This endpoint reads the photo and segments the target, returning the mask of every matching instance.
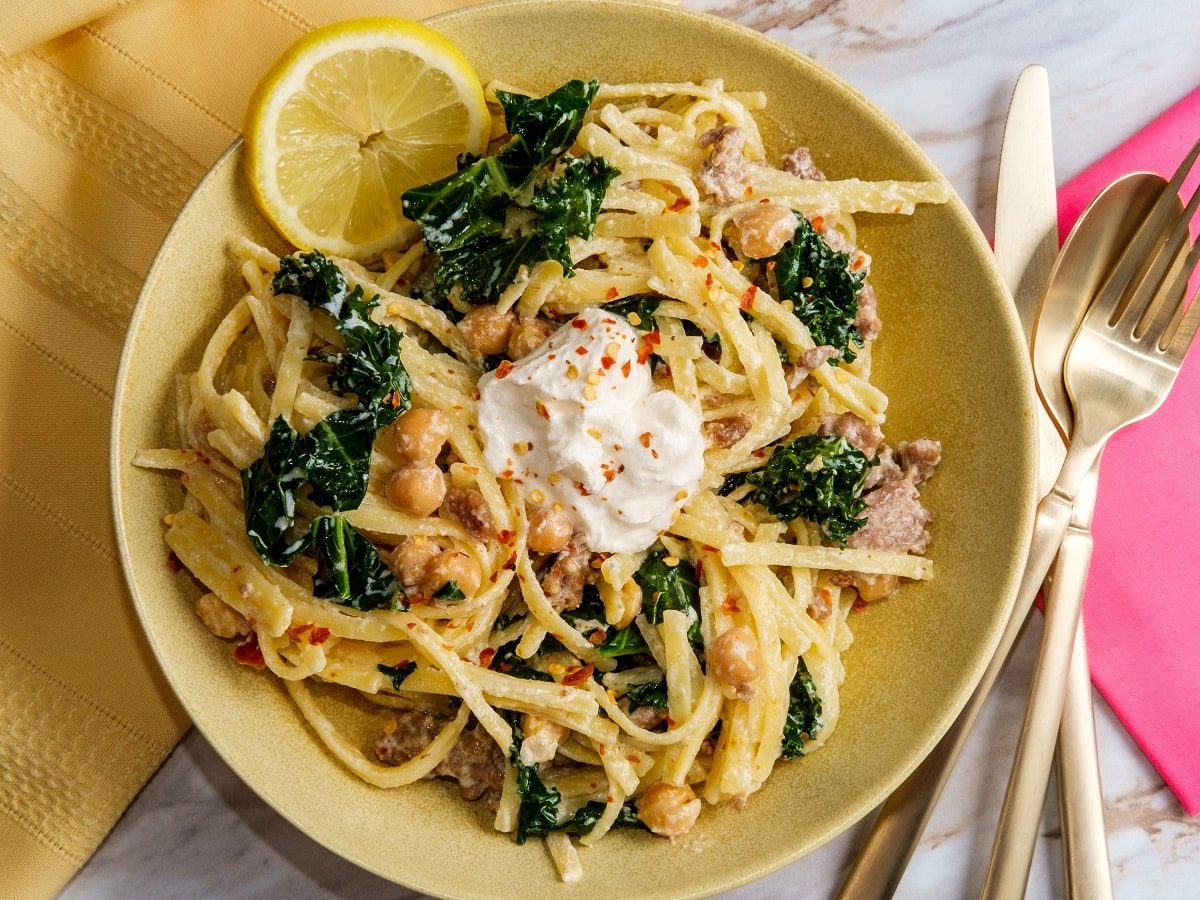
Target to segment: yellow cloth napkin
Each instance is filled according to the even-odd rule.
[[[385,14],[421,18],[467,4],[459,0],[151,0],[1,0],[0,5],[0,523],[0,860],[0,897],[40,897],[56,893],[86,860],[189,725],[149,653],[124,586],[111,523],[108,466],[109,419],[119,350],[144,275],[171,221],[205,170],[238,134],[246,98],[263,72],[292,40],[314,26],[349,17]]]

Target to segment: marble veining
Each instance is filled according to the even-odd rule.
[[[1067,0],[788,0],[685,0],[685,5],[712,12],[766,32],[831,68],[893,117],[930,153],[990,234],[998,149],[1011,85],[1024,64],[1040,61],[1051,73],[1058,178],[1062,182],[1200,83],[1200,19],[1193,0],[1071,2]],[[64,898],[258,896],[409,898],[417,896],[353,866],[314,843],[260,801],[224,764],[199,734],[192,732],[168,760],[95,856],[66,890]],[[980,887],[1021,718],[1041,620],[1034,618],[975,731],[898,892],[901,899],[975,897]],[[1180,900],[1197,896],[1200,879],[1200,819],[1189,819],[1106,705],[1096,701],[1111,856],[1117,897]],[[860,824],[790,867],[727,895],[738,900],[832,897],[867,826]],[[1028,897],[1038,900],[1062,897],[1061,836],[1053,788],[1045,813]]]

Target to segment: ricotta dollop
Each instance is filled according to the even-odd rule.
[[[479,381],[478,421],[488,465],[503,479],[511,479],[534,506],[559,502],[592,550],[603,552],[636,552],[650,547],[696,487],[704,469],[704,445],[699,414],[676,394],[653,387],[648,358],[651,346],[623,317],[594,307],[578,314],[529,355],[515,363],[506,362]]]

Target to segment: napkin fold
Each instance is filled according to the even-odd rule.
[[[146,271],[173,218],[207,168],[237,135],[247,96],[268,66],[299,34],[333,20],[368,15],[424,17],[466,5],[469,0],[202,0],[53,0],[0,0],[0,393],[0,653],[0,897],[34,898],[55,895],[86,860],[189,725],[149,652],[125,588],[112,526],[108,469],[109,423],[117,363],[126,326]]]
[[[1167,402],[1153,416],[1116,434],[1104,452],[1094,527],[1095,546],[1084,605],[1089,660],[1093,681],[1190,815],[1200,814],[1200,567],[1196,561],[1196,539],[1200,532],[1200,482],[1196,468],[1200,458],[1200,349],[1193,349]],[[1200,135],[1200,87],[1120,146],[1058,189],[1060,237],[1064,237],[1093,197],[1113,180],[1133,171],[1152,171],[1169,178]],[[1200,174],[1193,174],[1184,187],[1185,199],[1196,188]],[[1195,291],[1200,278],[1193,278],[1190,290]]]

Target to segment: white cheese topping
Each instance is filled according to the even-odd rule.
[[[634,552],[650,547],[697,485],[703,471],[705,446],[698,413],[674,393],[653,388],[647,357],[650,347],[623,317],[593,307],[580,313],[528,356],[514,364],[506,363],[479,381],[478,419],[488,465],[501,477],[513,480],[533,506],[559,502],[593,551]]]

